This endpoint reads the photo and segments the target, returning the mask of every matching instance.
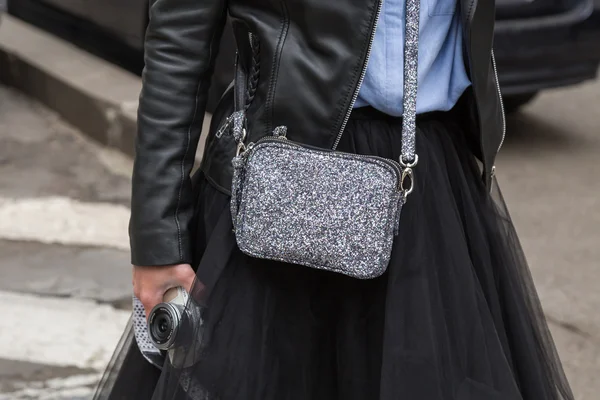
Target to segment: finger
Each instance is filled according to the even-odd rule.
[[[183,277],[185,290],[189,293],[191,293],[196,277],[196,275],[192,268],[190,267],[186,272],[185,276]]]
[[[140,294],[140,300],[143,304],[146,316],[146,319],[148,319],[150,313],[154,307],[162,301],[162,294],[159,292],[148,293],[147,292]]]
[[[180,268],[178,271],[177,278],[181,286],[185,289],[187,293],[191,293],[194,283],[196,277],[195,273],[190,265],[185,268]]]
[[[195,275],[191,275],[193,276],[188,277],[182,282],[184,288],[188,294],[191,294],[195,279]]]

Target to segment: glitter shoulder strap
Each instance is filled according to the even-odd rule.
[[[418,80],[418,53],[419,31],[420,5],[420,0],[406,0],[405,21],[404,60],[403,107],[402,142],[402,153],[400,161],[402,165],[409,168],[415,166],[418,160],[416,153],[415,139],[416,133],[416,107]]]

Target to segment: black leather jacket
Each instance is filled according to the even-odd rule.
[[[139,108],[130,233],[133,265],[165,265],[191,262],[193,243],[191,235],[195,203],[190,175],[200,134],[212,70],[227,14],[231,17],[238,48],[238,78],[248,83],[248,91],[227,91],[214,113],[201,167],[210,182],[223,192],[228,193],[231,177],[230,161],[236,149],[231,137],[214,135],[224,118],[232,112],[234,100],[242,107],[246,107],[249,120],[249,141],[267,135],[276,125],[287,125],[289,139],[321,147],[334,147],[347,121],[363,75],[381,6],[382,0],[150,0],[150,17],[146,40],[145,70]],[[484,166],[483,176],[486,184],[490,184],[494,160],[504,136],[504,118],[492,54],[495,7],[494,0],[459,0],[464,32],[467,66],[473,86],[467,101],[468,119],[471,123],[473,150]]]

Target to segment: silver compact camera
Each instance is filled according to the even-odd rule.
[[[165,351],[185,345],[182,341],[189,333],[199,329],[200,317],[200,309],[193,304],[188,304],[189,296],[187,292],[181,287],[168,289],[163,298],[163,302],[158,304],[151,310],[148,320],[148,331],[150,340],[157,349]]]
[[[150,312],[147,324],[148,338],[152,345],[160,351],[163,362],[158,362],[159,368],[164,368],[164,355],[169,366],[180,371],[182,375],[180,376],[186,383],[182,389],[187,392],[201,389],[199,385],[186,369],[194,366],[200,359],[202,354],[203,326],[202,312],[203,308],[181,287],[176,287],[168,290],[163,297],[163,302],[155,306]]]

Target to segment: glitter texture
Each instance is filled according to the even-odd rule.
[[[232,131],[234,138],[237,142],[243,142],[245,139],[245,113],[242,111],[236,111],[231,115],[232,121],[233,126]]]
[[[404,86],[403,111],[402,144],[402,161],[406,163],[412,163],[415,159],[416,106],[418,81],[418,52],[420,0],[406,0],[406,7],[405,41],[404,46]]]
[[[258,143],[234,160],[234,177],[231,208],[237,243],[241,250],[250,256],[287,262],[340,273],[361,279],[374,278],[385,272],[390,258],[393,240],[404,198],[398,190],[399,166],[388,160],[339,152],[326,151],[304,147],[284,139],[270,139]]]
[[[132,313],[131,322],[133,325],[133,330],[137,345],[144,358],[152,364],[159,368],[163,365],[164,359],[159,350],[153,344],[150,339],[144,306],[136,296],[132,296],[133,311]]]
[[[233,170],[232,185],[230,207],[231,215],[234,216],[238,215],[238,210],[243,182],[245,161],[246,161],[246,154],[243,154],[236,157],[232,160]],[[234,227],[235,225],[235,218],[234,219]]]
[[[285,126],[277,126],[273,131],[273,136],[278,137],[286,137],[287,133],[287,127]]]

